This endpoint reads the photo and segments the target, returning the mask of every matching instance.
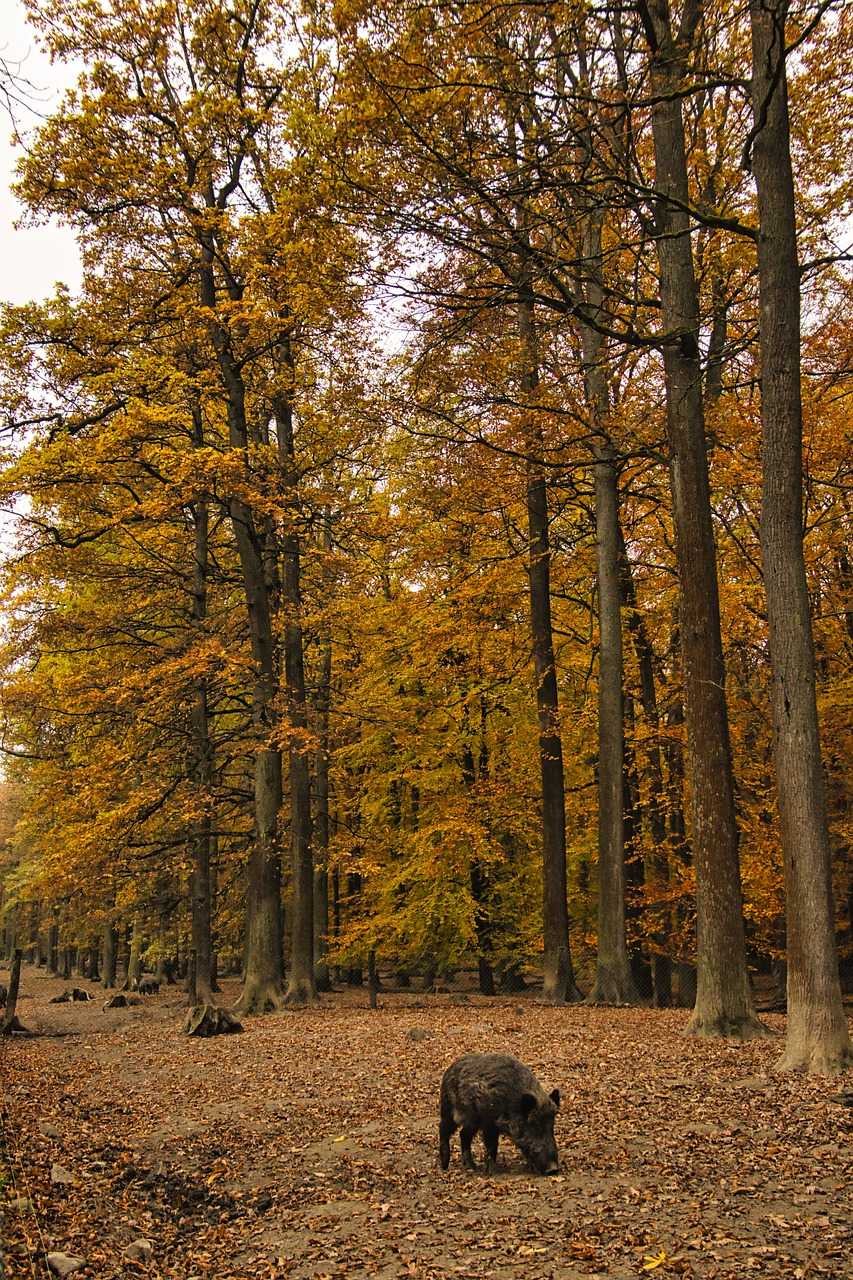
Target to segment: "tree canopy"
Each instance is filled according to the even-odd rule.
[[[246,1011],[303,1003],[378,961],[406,981],[476,966],[484,993],[543,976],[546,999],[693,1004],[697,1034],[761,1035],[748,975],[812,962],[789,955],[797,853],[812,831],[823,914],[823,994],[789,983],[788,997],[836,1011],[832,1044],[810,1024],[787,1064],[832,1069],[850,1056],[837,979],[853,967],[851,491],[849,408],[853,288],[850,270],[853,14],[841,3],[768,4],[766,17],[723,0],[479,5],[256,0],[28,0],[31,24],[53,57],[83,64],[78,83],[27,140],[16,188],[31,220],[60,218],[76,229],[84,265],[81,291],[2,310],[0,498],[16,529],[2,566],[2,906],[7,942],[32,947],[52,927],[56,946],[190,971],[192,997],[212,999],[218,965],[243,972]],[[795,684],[815,728],[788,743],[786,713]],[[783,534],[772,531],[780,466],[793,482]],[[790,168],[790,203],[775,201],[771,141]],[[806,784],[818,796],[802,829],[783,817]],[[798,667],[779,665],[797,591]],[[803,317],[787,348],[771,345],[779,315]],[[770,392],[794,350],[801,367],[775,402]],[[783,243],[790,250],[784,286],[769,280]],[[774,429],[799,392],[782,452]],[[804,761],[805,784],[784,768],[787,749]],[[770,565],[795,573],[780,593]]]

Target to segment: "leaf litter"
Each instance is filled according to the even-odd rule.
[[[48,1252],[84,1259],[77,1277],[145,1276],[167,1280],[370,1277],[490,1277],[525,1280],[691,1276],[709,1280],[792,1280],[853,1275],[853,1110],[838,1104],[837,1081],[771,1073],[779,1040],[734,1043],[683,1038],[686,1011],[543,1007],[529,996],[451,1004],[449,998],[384,994],[379,1011],[368,1010],[366,992],[344,990],[313,1009],[245,1020],[247,1035],[196,1041],[181,1034],[182,996],[174,987],[133,1008],[101,1011],[97,1003],[48,1006],[60,983],[28,968],[21,993],[25,1021],[43,1037],[0,1046],[3,1133],[0,1268],[4,1280],[47,1275]],[[454,1058],[469,1050],[512,1052],[564,1095],[556,1128],[562,1167],[556,1178],[536,1178],[504,1138],[496,1176],[462,1170],[457,1141],[447,1175],[437,1163],[437,1096],[441,1074]],[[124,1254],[140,1238],[153,1246],[148,1262]],[[226,982],[222,1003],[237,998],[238,986]],[[766,1021],[779,1032],[785,1021],[773,1015]],[[72,1181],[51,1176],[57,1165]]]

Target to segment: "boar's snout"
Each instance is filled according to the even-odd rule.
[[[547,1140],[521,1140],[518,1144],[526,1158],[532,1171],[540,1175],[553,1175],[559,1173],[559,1160],[557,1147],[552,1134]]]
[[[552,1152],[532,1151],[527,1154],[529,1162],[536,1173],[547,1176],[559,1174],[559,1161],[555,1146]]]

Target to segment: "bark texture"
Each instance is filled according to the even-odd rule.
[[[194,985],[189,994],[191,1006],[213,1004],[211,854],[211,826],[208,806],[212,775],[212,765],[207,682],[203,675],[194,682],[193,697],[190,714],[190,772],[202,805],[202,813],[191,835],[191,916],[192,948],[195,955]],[[209,516],[207,501],[200,500],[194,507],[194,550],[191,604],[191,623],[197,634],[201,631],[207,614],[207,595]],[[203,446],[201,413],[194,411],[194,442],[198,448]]]
[[[666,335],[663,348],[676,553],[680,588],[680,612],[697,905],[697,996],[688,1032],[695,1035],[749,1037],[764,1033],[755,1015],[747,973],[736,820],[720,623],[718,588],[706,447],[699,338],[699,306],[690,235],[689,196],[681,91],[689,51],[699,16],[699,6],[685,5],[681,29],[673,31],[668,0],[651,0],[640,7],[651,53],[651,80],[655,100],[652,113],[657,209],[657,241],[663,326]]]
[[[137,989],[141,976],[141,949],[142,943],[141,920],[139,915],[135,915],[132,924],[131,940],[128,958],[127,979],[127,985],[133,990]]]
[[[825,1072],[839,1071],[853,1059],[840,988],[832,890],[831,861],[815,692],[815,661],[803,547],[802,502],[802,417],[800,383],[800,287],[785,62],[786,0],[752,0],[750,7],[753,61],[753,129],[752,165],[758,193],[760,333],[762,411],[762,493],[761,540],[770,640],[775,758],[786,888],[787,952],[787,1041],[778,1068]]]
[[[237,495],[230,497],[228,508],[240,560],[254,666],[252,716],[256,739],[254,770],[254,804],[255,832],[247,869],[245,984],[238,1005],[242,1013],[261,1012],[279,1008],[283,1002],[283,949],[281,897],[281,869],[278,820],[282,797],[281,752],[275,743],[277,678],[273,612],[264,541],[250,507]],[[215,245],[203,235],[200,275],[200,297],[209,314],[209,330],[225,395],[230,448],[245,452],[249,444],[244,385],[240,364],[231,347],[230,335],[216,316],[217,295],[214,275]],[[239,301],[239,288],[230,300]]]
[[[598,948],[595,985],[587,1000],[591,1003],[636,1003],[638,998],[630,967],[626,941],[625,886],[623,663],[621,624],[621,594],[618,565],[618,504],[617,475],[609,443],[598,444],[594,470],[600,648],[599,653],[599,751],[598,774],[599,815],[598,850]]]
[[[102,984],[105,989],[114,988],[116,984],[118,937],[116,928],[111,921],[107,921],[104,927],[102,944],[103,950],[102,977]]]
[[[331,692],[332,660],[331,636],[327,633],[323,635],[316,699],[319,742],[315,762],[315,814],[312,833],[314,865],[314,958],[315,980],[318,991],[331,991],[331,977],[327,960],[329,924],[329,884],[328,855],[330,832],[329,733],[329,715]],[[331,533],[327,512],[323,532],[323,545],[327,552],[331,546]]]
[[[23,952],[21,948],[15,948],[11,966],[10,977],[2,1020],[0,1020],[0,1035],[11,1035],[16,1033],[26,1035],[30,1034],[21,1024],[16,1015],[16,1008],[18,996]]]
[[[660,742],[660,715],[655,677],[655,656],[638,603],[631,566],[620,526],[620,562],[624,600],[627,607],[627,627],[632,639],[637,661],[640,683],[640,699],[644,718],[650,732],[644,753],[643,772],[645,776],[647,801],[645,808],[653,847],[644,859],[644,881],[647,905],[656,906],[668,896],[669,867],[667,855],[667,834],[664,773]],[[665,951],[669,930],[665,926],[665,917],[661,907],[660,926],[655,929],[651,940],[655,948],[651,956],[654,1007],[669,1007],[672,1001],[671,958]]]
[[[533,458],[528,462],[527,501],[529,553],[529,596],[539,732],[539,750],[542,802],[543,885],[543,999],[556,1005],[576,996],[576,991],[569,945],[565,827],[565,790],[562,745],[559,724],[559,706],[551,613],[549,516],[545,470]],[[524,352],[523,390],[533,392],[538,384],[538,364],[532,302],[522,296],[518,309],[519,332]]]
[[[595,984],[587,999],[589,1003],[624,1004],[639,1001],[629,961],[626,937],[626,918],[623,654],[621,615],[620,536],[618,505],[618,477],[613,446],[605,428],[610,406],[603,336],[587,324],[580,325],[586,388],[587,411],[593,433],[595,511],[599,630],[598,741],[598,940]],[[587,217],[584,235],[587,301],[596,313],[602,306],[600,267],[602,217],[597,211]]]
[[[314,961],[314,872],[311,836],[310,758],[307,737],[308,726],[301,613],[301,548],[298,524],[298,473],[295,454],[293,412],[288,393],[275,396],[273,406],[276,424],[279,457],[287,507],[286,523],[282,533],[282,571],[285,614],[284,637],[284,656],[289,728],[288,746],[293,894],[291,917],[292,939],[291,964],[286,1000],[290,1004],[302,1005],[318,999]],[[281,343],[281,362],[290,388],[293,383],[293,363],[289,344]]]

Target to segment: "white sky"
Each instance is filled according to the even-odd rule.
[[[75,292],[80,280],[79,259],[71,230],[54,224],[16,229],[14,225],[21,211],[9,189],[14,179],[15,166],[22,153],[21,147],[12,145],[13,126],[4,112],[0,114],[0,301],[19,303],[42,298],[52,293],[56,282],[61,281]],[[35,86],[31,109],[15,107],[16,121],[24,136],[38,124],[40,116],[47,114],[63,89],[74,81],[76,74],[63,65],[53,65],[37,44],[35,34],[27,25],[22,0],[0,0],[0,53],[9,65]]]

